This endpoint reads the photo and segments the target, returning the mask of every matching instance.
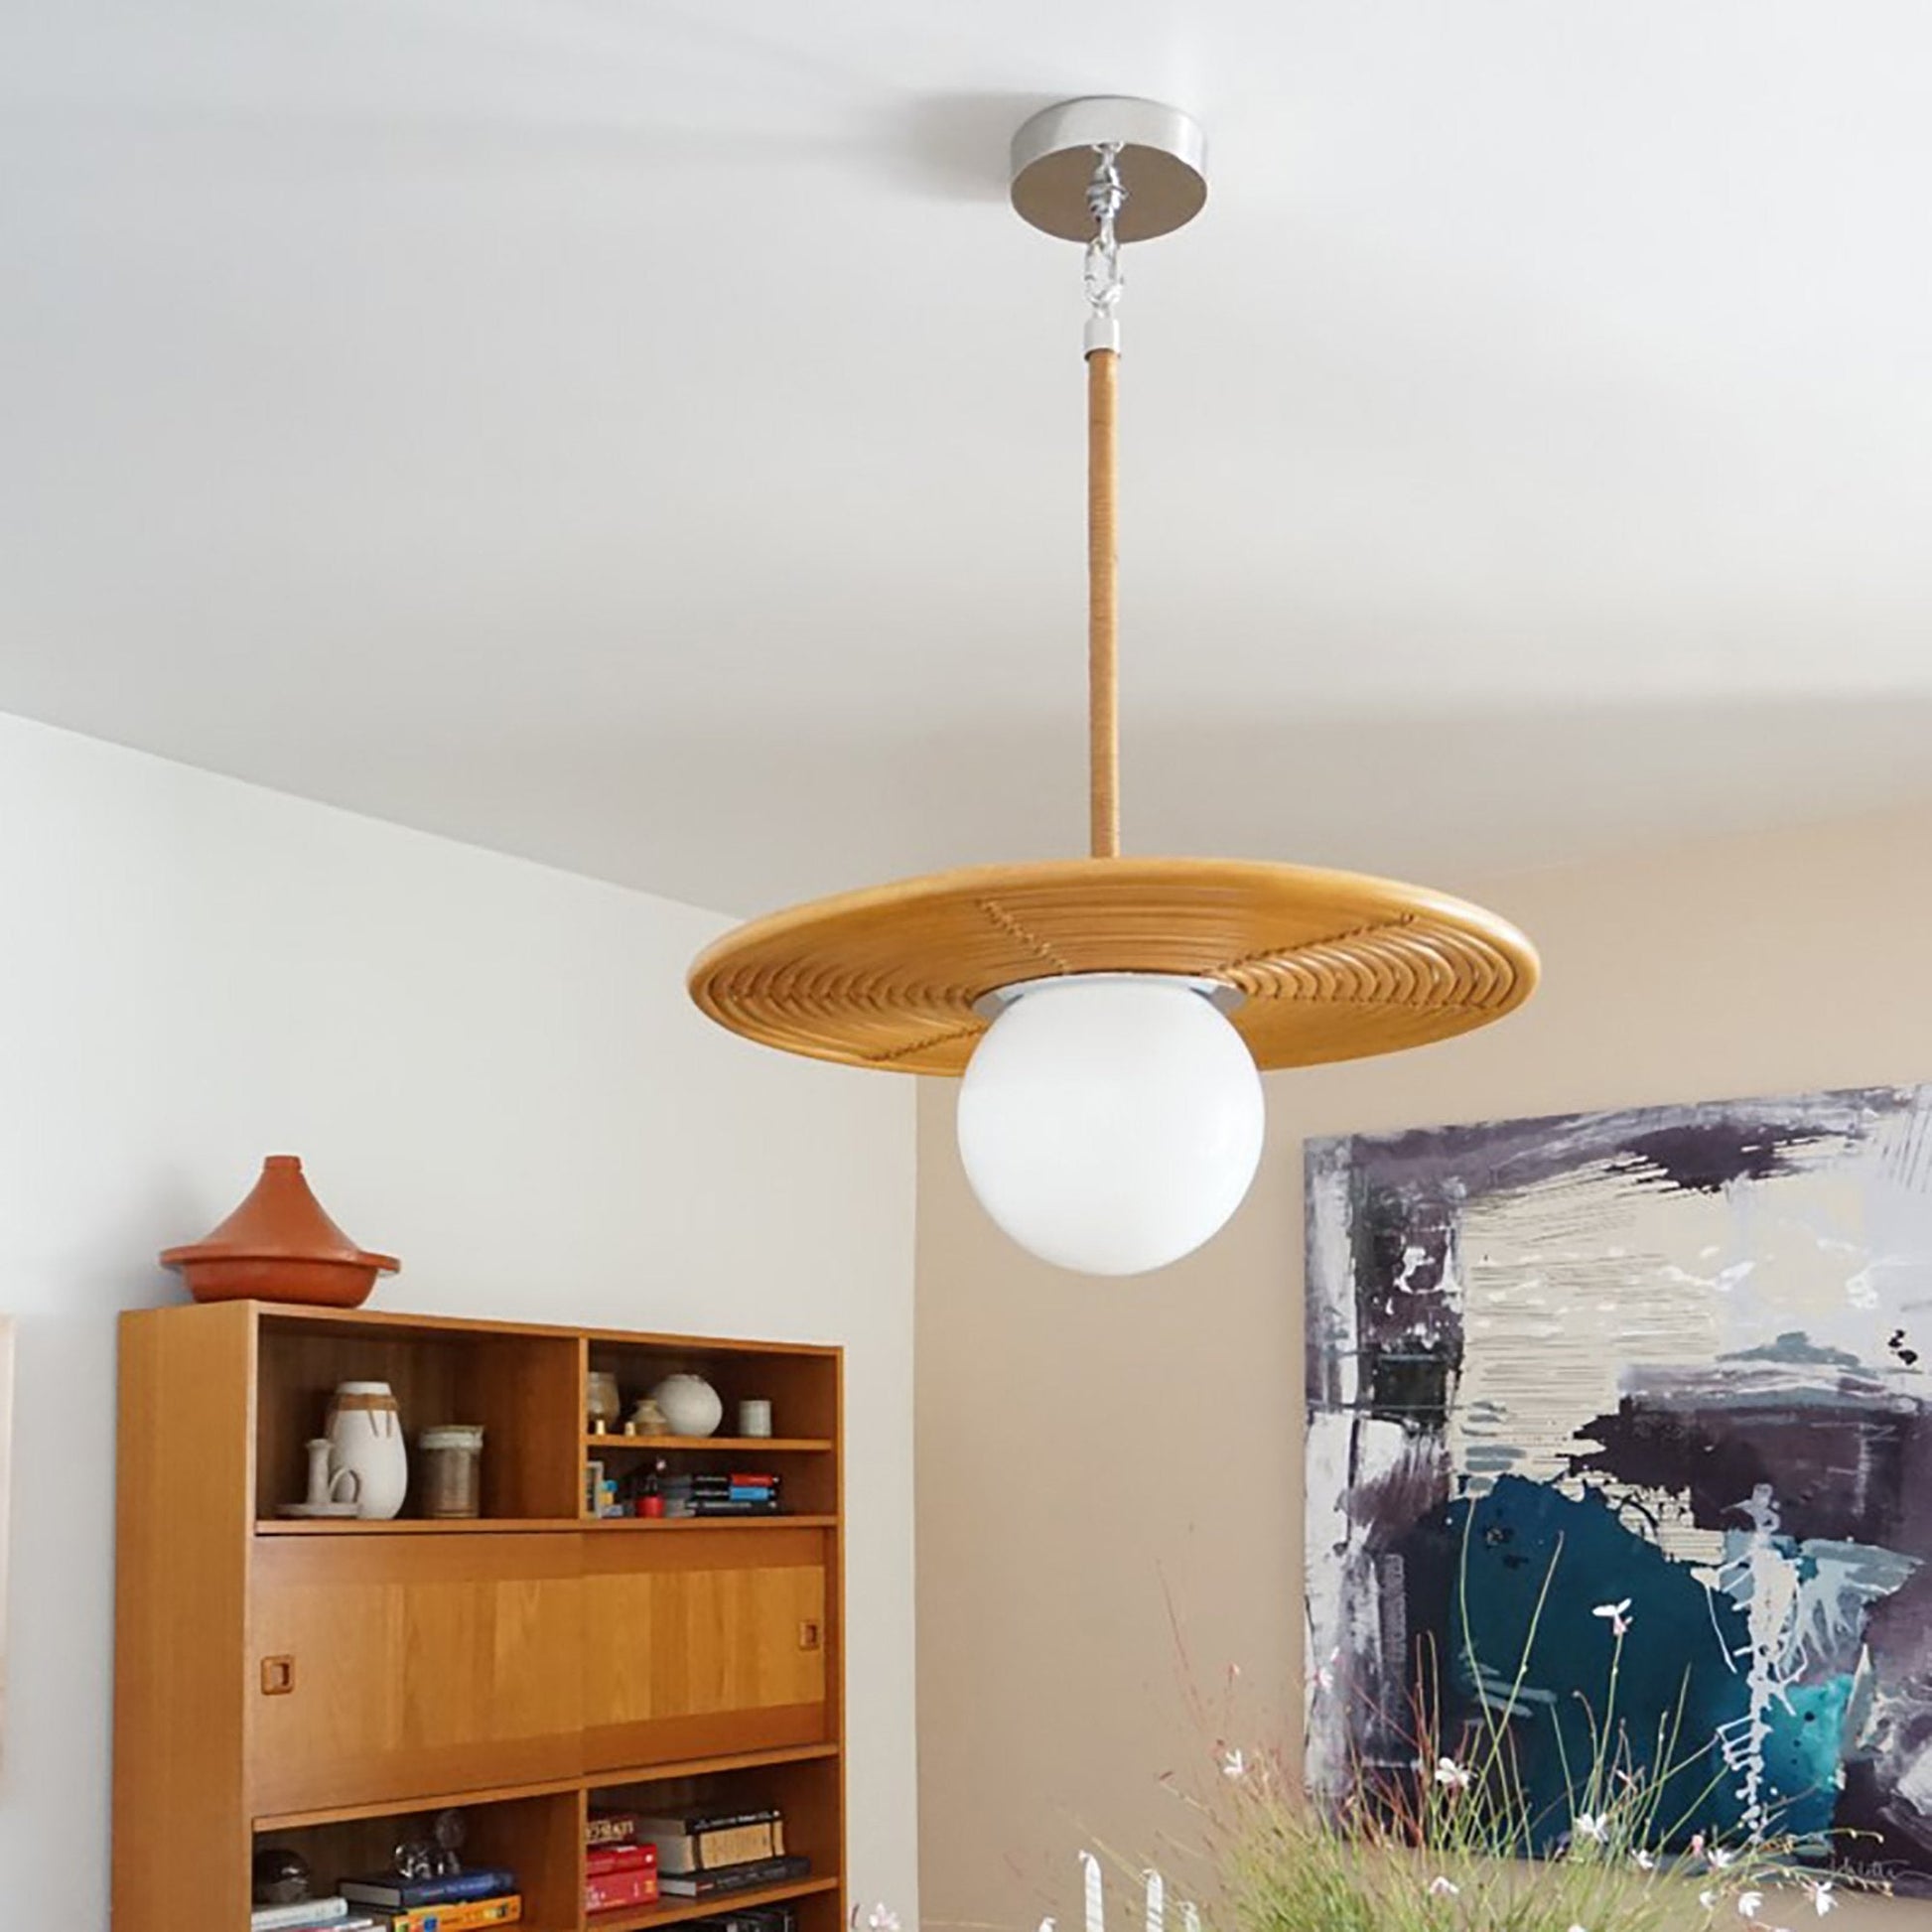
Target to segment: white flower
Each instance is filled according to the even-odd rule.
[[[1655,1870],[1657,1866],[1656,1857],[1650,1852],[1640,1849],[1633,1854],[1634,1862],[1640,1869],[1647,1872]]]
[[[1239,1748],[1223,1749],[1221,1760],[1221,1767],[1225,1776],[1234,1779],[1245,1777],[1248,1768],[1245,1753]]]
[[[1620,1638],[1631,1628],[1631,1619],[1628,1614],[1631,1608],[1632,1599],[1626,1598],[1618,1602],[1595,1605],[1591,1615],[1610,1621],[1613,1635]]]
[[[1817,1915],[1822,1918],[1837,1909],[1838,1902],[1834,1894],[1834,1882],[1829,1880],[1819,1881],[1809,1881],[1807,1886]]]
[[[1709,1862],[1715,1869],[1722,1870],[1726,1868],[1735,1862],[1736,1854],[1721,1847],[1712,1847],[1709,1853]]]
[[[1755,1918],[1763,1902],[1763,1895],[1759,1890],[1752,1889],[1741,1892],[1737,1897],[1736,1904],[1739,1915],[1748,1919]]]
[[[1434,1773],[1436,1784],[1458,1791],[1469,1789],[1472,1779],[1472,1772],[1460,1766],[1451,1758],[1446,1755],[1440,1757]]]
[[[900,1922],[897,1913],[884,1903],[875,1903],[864,1922],[868,1932],[900,1932]]]
[[[1446,1876],[1440,1874],[1431,1880],[1427,1890],[1432,1897],[1454,1897],[1459,1895],[1459,1886]]]
[[[1573,1835],[1593,1840],[1598,1843],[1607,1843],[1609,1835],[1609,1823],[1606,1815],[1593,1815],[1586,1813],[1577,1815],[1573,1822]]]
[[[1699,1904],[1708,1912],[1712,1911],[1717,1903],[1718,1895],[1714,1889],[1704,1889],[1699,1894]]]

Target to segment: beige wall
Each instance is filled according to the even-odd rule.
[[[1306,1135],[1932,1077],[1932,809],[1773,837],[1690,845],[1664,856],[1465,885],[1531,932],[1544,953],[1546,983],[1530,1009],[1491,1033],[1395,1059],[1270,1078],[1270,1140],[1254,1194],[1224,1235],[1170,1273],[1114,1286],[1054,1273],[1004,1243],[968,1196],[953,1148],[951,1087],[931,1082],[921,1096],[916,1387],[921,1854],[924,1924],[1030,1927],[1047,1910],[1068,1921],[1073,1852],[1094,1840],[1139,1857],[1186,1823],[1160,1776],[1197,1761],[1207,1745],[1185,1711],[1183,1676],[1215,1695],[1229,1665],[1240,1667],[1245,1736],[1300,1730],[1301,1157]],[[1847,1910],[1833,1926],[1924,1924],[1924,1904]]]

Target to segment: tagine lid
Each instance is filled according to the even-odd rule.
[[[159,1258],[165,1267],[180,1268],[199,1261],[229,1260],[327,1261],[352,1264],[384,1273],[399,1271],[398,1258],[362,1250],[330,1217],[308,1185],[299,1156],[274,1155],[265,1158],[262,1173],[252,1190],[230,1214],[199,1242],[162,1251]]]

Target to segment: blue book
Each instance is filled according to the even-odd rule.
[[[510,1869],[496,1867],[468,1868],[457,1875],[418,1880],[405,1878],[392,1872],[361,1879],[342,1879],[337,1890],[350,1901],[394,1910],[487,1898],[516,1891],[516,1880]]]

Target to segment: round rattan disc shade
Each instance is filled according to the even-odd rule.
[[[1250,862],[1174,859],[1095,859],[979,867],[947,872],[815,901],[739,926],[697,959],[688,980],[694,1001],[719,1024],[762,1044],[831,1061],[928,1074],[960,1075],[987,1022],[974,1003],[1000,987],[1059,974],[1135,971],[1218,979],[1246,996],[1230,1017],[1263,1069],[1327,1062],[1408,1048],[1470,1031],[1502,1017],[1530,996],[1539,974],[1535,950],[1513,926],[1476,906],[1421,889],[1360,875]]]

